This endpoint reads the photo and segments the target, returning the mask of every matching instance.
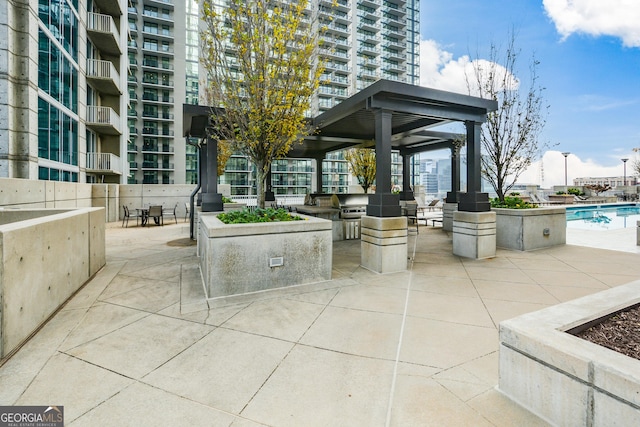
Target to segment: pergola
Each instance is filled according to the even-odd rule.
[[[473,212],[490,211],[490,206],[487,194],[481,192],[480,128],[488,112],[497,110],[497,102],[470,96],[385,80],[380,80],[316,117],[313,122],[316,131],[290,150],[288,158],[311,158],[320,161],[330,152],[357,146],[374,148],[376,152],[376,192],[370,196],[366,215],[378,217],[400,216],[399,196],[391,193],[391,150],[398,150],[404,159],[403,182],[407,184],[410,180],[409,158],[415,153],[447,148],[452,150],[452,190],[447,196],[447,202],[459,202],[458,210]],[[221,210],[222,206],[218,204],[216,177],[217,160],[214,140],[210,138],[205,150],[201,150],[202,211]],[[185,104],[183,109],[185,129],[183,135],[205,138],[210,107]],[[459,194],[459,161],[460,135],[446,132],[439,132],[433,129],[452,122],[463,122],[466,130],[467,162],[467,191]],[[401,197],[413,199],[411,189],[405,186]],[[317,173],[319,184],[317,188],[321,190],[321,174]]]

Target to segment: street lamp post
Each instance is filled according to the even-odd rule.
[[[567,158],[570,153],[571,152],[563,152],[562,155],[564,156],[565,160],[565,191],[568,189],[566,188],[568,184],[567,175]]]
[[[622,160],[624,167],[623,183],[623,187],[626,186],[626,162],[630,159],[626,158],[622,158],[621,160]]]

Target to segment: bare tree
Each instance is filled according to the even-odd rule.
[[[323,68],[319,53],[320,42],[319,37],[326,25],[319,22],[318,12],[305,0],[290,2],[267,0],[244,1],[240,0],[229,0],[227,7],[219,8],[214,0],[205,0],[203,4],[203,18],[206,28],[202,35],[202,60],[209,81],[206,90],[208,102],[214,109],[211,119],[215,136],[229,143],[233,149],[247,155],[256,167],[258,206],[264,207],[266,179],[273,160],[285,156],[293,144],[299,141],[312,130],[304,114],[310,109],[312,97],[318,87]]]
[[[521,82],[516,76],[516,66],[520,52],[515,46],[515,35],[512,31],[507,45],[503,54],[497,44],[491,43],[489,60],[476,60],[472,62],[473,69],[471,77],[467,76],[467,84],[470,94],[498,101],[498,110],[489,113],[481,131],[482,159],[482,174],[491,184],[501,201],[504,201],[504,196],[513,186],[520,175],[539,157],[549,144],[540,140],[540,135],[545,124],[549,106],[545,104],[542,94],[544,88],[539,87],[537,69],[539,63],[533,55],[529,67],[530,83],[526,90],[522,89]]]

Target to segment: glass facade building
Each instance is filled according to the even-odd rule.
[[[54,2],[39,0],[38,9],[38,146],[38,178],[44,180],[69,181],[78,182],[80,169],[78,162],[78,130],[79,126],[78,105],[79,80],[78,47],[79,43],[77,3],[69,0]]]
[[[122,155],[126,149],[126,132],[123,114],[126,109],[126,96],[123,92],[123,80],[126,73],[122,47],[128,34],[121,26],[124,0],[26,0],[18,2],[0,2],[0,33],[4,36],[0,42],[3,59],[0,63],[0,93],[7,94],[6,102],[0,106],[2,116],[11,118],[0,123],[0,177],[75,182],[87,182],[122,183],[126,168]]]

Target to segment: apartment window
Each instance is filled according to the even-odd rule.
[[[157,40],[149,39],[145,38],[144,40],[143,47],[144,49],[149,50],[158,51],[158,42]]]
[[[49,40],[47,35],[41,30],[39,30],[38,41],[39,50],[38,55],[39,62],[38,79],[38,86],[52,97],[74,113],[77,113],[77,97],[78,73],[75,65],[69,61],[67,56],[63,55],[56,45]]]
[[[78,166],[78,122],[53,105],[51,105],[45,100],[39,97],[38,102],[38,156],[42,158],[61,162],[66,164]]]
[[[143,31],[147,33],[158,34],[158,25],[154,23],[152,23],[144,22]]]
[[[39,0],[38,5],[38,15],[40,19],[49,30],[55,39],[59,41],[62,46],[70,55],[77,62],[78,36],[78,21],[68,0],[60,0],[56,1],[44,0]],[[77,2],[74,1],[75,8],[77,9]]]

